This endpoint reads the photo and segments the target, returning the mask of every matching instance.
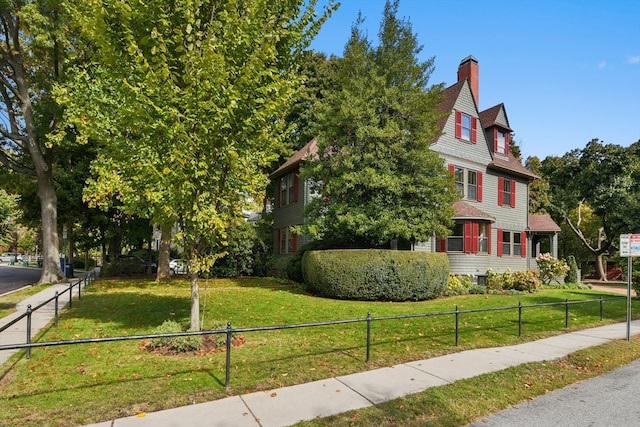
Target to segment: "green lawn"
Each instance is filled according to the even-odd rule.
[[[517,310],[461,314],[459,347],[455,347],[454,316],[446,316],[377,321],[373,323],[371,361],[366,363],[366,323],[260,332],[247,332],[243,346],[232,349],[231,382],[229,389],[224,387],[226,355],[222,352],[183,356],[153,354],[143,350],[139,341],[34,348],[30,361],[17,356],[0,368],[0,425],[73,425],[89,423],[221,398],[226,396],[306,382],[473,348],[512,344],[564,332],[565,307],[561,306],[523,309],[523,338],[518,337]],[[602,293],[589,290],[546,290],[530,295],[474,295],[439,299],[425,302],[385,303],[329,300],[308,295],[297,285],[272,279],[202,280],[200,289],[204,328],[219,328],[229,321],[236,328],[283,325],[363,318],[369,313],[374,317],[484,308],[598,298]],[[186,326],[189,322],[190,304],[190,284],[182,279],[163,284],[142,280],[99,280],[82,294],[82,300],[73,304],[73,310],[64,312],[56,329],[50,328],[36,340],[47,341],[152,333],[164,320],[173,319]],[[570,306],[569,331],[600,324],[598,303]],[[626,320],[626,300],[605,301],[605,324]]]

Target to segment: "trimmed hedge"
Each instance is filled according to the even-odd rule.
[[[449,275],[449,264],[446,254],[409,251],[381,250],[361,250],[348,249],[344,250],[306,251],[302,261],[303,276],[308,291],[321,296],[340,299],[375,301],[415,301],[432,299],[442,295],[446,289]]]

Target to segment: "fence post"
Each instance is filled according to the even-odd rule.
[[[368,312],[367,317],[367,329],[366,356],[366,362],[368,363],[370,360],[370,356],[371,336],[371,321],[372,321],[370,312]]]
[[[458,346],[459,340],[459,309],[457,305],[455,307],[455,346]]]
[[[57,290],[55,293],[55,298],[54,317],[54,325],[57,329],[58,325],[58,307],[59,293]]]
[[[569,324],[569,300],[567,299],[565,299],[565,328],[568,328]]]
[[[26,310],[27,318],[27,328],[26,343],[29,344],[31,343],[31,326],[32,308],[30,304],[27,307],[27,312]],[[27,347],[26,354],[27,359],[30,359],[31,353],[31,347]]]
[[[522,304],[520,301],[518,304],[518,337],[521,337],[522,335]]]
[[[72,301],[73,293],[72,295],[73,290],[73,286],[71,283],[68,289],[69,291],[69,309],[72,309]]]
[[[80,281],[77,282],[78,290],[78,298],[80,301],[81,297],[81,289],[82,287]]]
[[[603,298],[604,297],[600,296],[599,306],[600,310],[600,321],[604,320],[603,319]]]
[[[232,328],[231,321],[227,323],[226,342],[226,367],[225,372],[225,387],[229,387],[230,383],[230,376],[231,354]]]

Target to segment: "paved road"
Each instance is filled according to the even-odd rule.
[[[41,269],[35,268],[28,268],[4,265],[0,265],[0,295],[22,287],[36,283],[39,279],[41,275]]]
[[[517,405],[498,413],[480,419],[469,425],[469,427],[499,427],[580,426],[640,426],[640,359],[614,371],[606,375],[581,382],[547,394],[527,402]]]

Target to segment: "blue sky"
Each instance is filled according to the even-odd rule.
[[[510,123],[524,158],[531,156],[560,156],[573,149],[581,149],[594,137],[602,141],[626,146],[640,139],[640,0],[400,0],[398,18],[408,18],[423,50],[419,59],[425,60],[435,55],[435,69],[429,83],[444,83],[448,87],[456,82],[458,64],[470,54],[478,60],[480,69],[479,86],[480,110],[504,103]],[[343,0],[340,7],[325,24],[311,46],[314,50],[341,56],[359,10],[366,19],[363,28],[372,42],[376,43],[385,0]],[[326,4],[326,0],[318,0],[319,7]]]

